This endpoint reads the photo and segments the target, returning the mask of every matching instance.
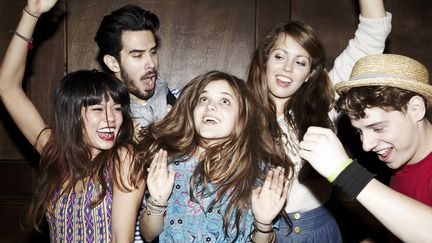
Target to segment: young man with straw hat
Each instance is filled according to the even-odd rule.
[[[349,81],[338,83],[335,88],[340,97],[336,105],[337,111],[348,114],[352,124],[359,132],[364,150],[376,152],[379,159],[395,171],[390,183],[391,189],[374,179],[372,174],[348,157],[337,137],[331,130],[317,127],[310,127],[303,140],[300,144],[301,150],[300,155],[311,163],[313,167],[335,185],[341,187],[351,198],[355,198],[361,203],[385,225],[391,232],[404,241],[432,242],[432,171],[432,125],[427,118],[428,109],[432,104],[432,87],[429,83],[429,75],[425,66],[413,59],[404,56],[391,54],[383,54],[361,58],[355,65]]]

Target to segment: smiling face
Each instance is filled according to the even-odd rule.
[[[230,86],[226,80],[217,80],[208,83],[200,93],[197,104],[193,111],[193,117],[196,131],[200,136],[208,141],[216,141],[227,137],[232,134],[233,131],[238,119],[239,109],[239,103],[237,97],[237,95]]]
[[[100,104],[92,105],[85,107],[81,107],[81,114],[83,119],[84,125],[84,129],[83,131],[85,140],[89,145],[92,149],[93,157],[102,150],[106,150],[112,148],[113,146],[123,121],[123,118],[120,104],[115,104],[111,97],[107,103],[104,98]]]
[[[387,166],[393,169],[399,168],[405,164],[415,163],[419,161],[423,158],[418,148],[420,147],[418,136],[417,124],[416,120],[412,118],[408,112],[404,112],[392,110],[388,111],[377,107],[367,108],[365,110],[366,117],[359,119],[351,119],[351,122],[354,127],[358,129],[362,143],[363,149],[366,151],[372,151],[376,153],[381,161],[385,162]]]
[[[278,107],[283,106],[289,99],[301,86],[308,79],[311,68],[311,58],[308,52],[291,37],[289,35],[281,34],[280,33],[274,46],[271,50],[268,58],[266,70],[266,75],[269,91],[272,98]]]
[[[120,72],[116,73],[117,78],[121,79],[128,87],[130,93],[137,98],[145,101],[153,95],[156,83],[156,76],[158,68],[158,64],[157,46],[155,36],[152,31],[144,30],[138,31],[124,31],[122,35],[122,45],[123,47],[120,53]]]

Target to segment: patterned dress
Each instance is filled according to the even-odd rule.
[[[72,192],[67,195],[62,195],[52,206],[48,211],[46,215],[49,226],[51,242],[84,242],[88,243],[99,242],[110,242],[112,238],[112,230],[111,226],[112,212],[112,192],[111,185],[108,183],[106,194],[102,201],[93,208],[91,206],[91,202],[96,199],[98,194],[101,190],[101,185],[95,183],[91,180],[87,187],[80,192],[76,193]]]
[[[221,200],[223,202],[210,208],[208,206],[214,197],[212,196],[198,199],[200,203],[196,203],[190,200],[189,189],[189,182],[197,163],[198,162],[192,159],[180,162],[178,161],[173,162],[173,167],[176,173],[174,186],[172,194],[169,200],[164,222],[164,227],[163,231],[159,236],[159,242],[163,243],[168,242],[233,242],[236,230],[231,227],[226,238],[225,237],[223,227],[223,215],[227,208],[226,198]],[[250,209],[240,222],[239,235],[235,242],[249,242],[252,231],[253,216]],[[234,219],[230,219],[230,225],[233,225]]]

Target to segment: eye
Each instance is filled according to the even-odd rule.
[[[103,111],[103,107],[100,105],[92,105],[91,107],[90,105],[90,110],[93,111]]]
[[[143,56],[140,54],[135,54],[131,56],[134,58],[140,58]]]
[[[115,107],[114,105],[114,109],[113,107],[114,111],[121,112],[122,111],[121,107],[122,109],[121,105],[116,105]]]
[[[301,61],[296,61],[296,64],[303,67],[306,66],[306,63]]]
[[[208,99],[206,99],[208,98],[204,96],[199,98],[199,103],[206,103]]]
[[[383,128],[381,127],[375,127],[377,128],[373,128],[373,131],[377,133],[379,133],[383,131]]]
[[[154,56],[155,55],[157,55],[157,49],[154,49],[150,51],[150,54]]]
[[[274,55],[274,58],[277,60],[281,60],[285,59],[285,56],[277,53]]]
[[[222,98],[221,102],[222,104],[227,105],[231,104],[230,100],[226,98]]]

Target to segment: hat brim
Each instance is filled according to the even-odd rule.
[[[415,92],[423,96],[427,100],[428,104],[432,104],[432,86],[427,83],[423,83],[421,82],[403,79],[391,78],[371,78],[369,79],[365,79],[341,82],[336,84],[334,87],[337,93],[341,95],[347,91],[352,88],[368,86],[387,86],[399,88]]]

